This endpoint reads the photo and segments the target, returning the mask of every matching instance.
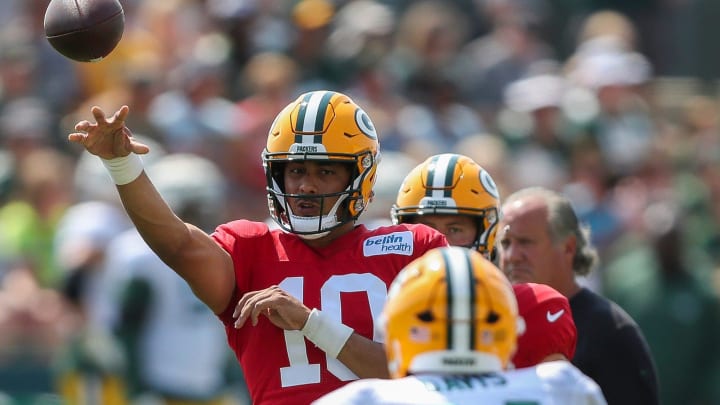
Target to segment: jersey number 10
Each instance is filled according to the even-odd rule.
[[[385,283],[375,275],[369,273],[349,274],[331,276],[322,286],[320,290],[321,310],[340,322],[342,318],[341,292],[366,292],[372,319],[377,319],[385,303],[387,296],[387,288]],[[282,387],[319,383],[321,374],[319,364],[310,364],[307,356],[305,339],[301,332],[296,330],[284,330],[286,348],[290,365],[280,369]],[[358,379],[356,375],[335,358],[331,358],[326,355],[326,362],[328,371],[343,381]],[[278,286],[302,302],[304,277],[287,277]],[[374,335],[372,340],[381,341],[373,324]],[[356,307],[350,310],[358,310]]]

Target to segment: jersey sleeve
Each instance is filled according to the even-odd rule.
[[[568,300],[553,288],[544,284],[528,283],[520,283],[512,285],[518,303],[519,313],[526,325],[524,333],[518,337],[518,347],[512,359],[513,364],[517,369],[536,365],[552,354],[559,353],[564,355],[566,359],[572,360],[576,349],[577,339],[577,332]]]
[[[227,306],[222,312],[216,315],[227,325],[234,323],[232,316],[235,306],[239,299],[242,291],[246,290],[248,273],[244,271],[244,257],[260,253],[252,247],[253,241],[257,242],[263,237],[269,235],[270,231],[266,224],[244,220],[237,220],[218,226],[214,232],[210,235],[218,244],[222,248],[230,254],[233,262],[237,288],[235,290],[232,297]]]
[[[211,236],[221,247],[232,255],[235,261],[237,251],[236,246],[239,240],[248,239],[259,237],[270,233],[268,226],[263,223],[256,222],[245,220],[237,220],[223,224],[217,227]]]

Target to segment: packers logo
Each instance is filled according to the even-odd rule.
[[[355,112],[355,120],[356,124],[361,131],[367,136],[372,139],[377,139],[377,135],[375,127],[367,113],[363,109],[359,108]]]
[[[481,170],[479,174],[480,180],[481,183],[487,192],[495,198],[498,199],[499,197],[499,193],[496,185],[494,181],[489,174],[485,170]]]

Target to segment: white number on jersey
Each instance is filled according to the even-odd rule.
[[[334,275],[327,280],[320,289],[322,311],[340,322],[343,310],[340,297],[342,292],[366,292],[371,316],[374,321],[379,316],[387,297],[387,291],[386,284],[378,277],[369,273],[356,274]],[[301,332],[296,330],[284,330],[286,348],[290,365],[280,369],[282,387],[286,387],[316,383],[320,383],[320,364],[310,364],[307,356],[305,339]],[[328,371],[343,381],[353,380],[359,378],[338,360],[325,355]],[[279,284],[281,288],[299,300],[303,302],[303,277],[288,277]],[[373,340],[380,341],[379,336],[374,335]],[[373,324],[374,334],[378,333]],[[356,307],[350,310],[358,310]]]

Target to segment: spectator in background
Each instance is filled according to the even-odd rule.
[[[502,218],[499,224],[499,261],[504,272],[513,283],[532,282],[548,284],[568,298],[577,329],[578,341],[573,364],[599,384],[609,404],[659,404],[658,382],[653,358],[643,333],[633,319],[615,303],[580,285],[575,277],[587,275],[597,262],[597,254],[589,239],[589,230],[581,226],[569,201],[560,194],[543,188],[533,187],[517,191],[506,198],[502,206]]]
[[[397,41],[394,47],[384,58],[383,67],[392,73],[393,83],[399,83],[398,91],[411,102],[397,110],[395,129],[402,140],[404,150],[418,157],[411,149],[423,151],[423,158],[430,154],[441,153],[452,149],[465,135],[484,131],[486,126],[476,111],[465,104],[460,92],[467,78],[455,69],[461,45],[469,38],[468,17],[460,13],[455,2],[425,0],[410,3],[398,21]]]
[[[689,189],[689,193],[685,197],[688,201],[684,203],[688,208],[684,222],[692,231],[682,235],[690,245],[699,247],[712,258],[716,269],[720,261],[720,204],[717,203],[720,199],[720,146],[707,147],[695,155],[695,160],[691,166],[692,172],[699,183],[694,184],[695,189]],[[709,272],[707,281],[712,281],[714,272]]]
[[[366,110],[373,118],[378,131],[383,134],[383,151],[404,151],[404,139],[398,132],[397,112],[408,103],[402,91],[403,83],[395,78],[386,64],[388,53],[392,51],[394,44],[395,25],[396,15],[391,6],[397,4],[384,4],[380,1],[372,0],[361,0],[347,3],[339,9],[333,20],[333,30],[328,39],[328,51],[338,67],[347,73],[352,73],[343,82],[347,92],[351,97],[364,105]],[[356,18],[361,14],[366,18]]]
[[[459,93],[460,88],[459,79],[446,69],[442,68],[437,70],[430,69],[414,72],[407,80],[405,92],[408,99],[413,101],[398,111],[397,122],[396,126],[405,146],[406,150],[423,151],[423,155],[439,153],[454,149],[458,143],[467,135],[485,131],[485,125],[476,111],[462,102]]]
[[[0,249],[0,263],[6,263],[8,267],[2,270],[21,268],[28,269],[41,287],[58,287],[62,276],[53,258],[53,240],[58,222],[73,200],[71,179],[67,174],[71,172],[72,166],[70,159],[56,150],[48,147],[31,150],[18,162],[15,185],[6,204],[0,206],[0,239],[3,243]]]
[[[573,140],[568,130],[569,124],[562,108],[567,88],[566,80],[555,70],[553,61],[544,61],[532,64],[536,71],[518,80],[511,82],[505,87],[503,105],[497,120],[499,131],[508,145],[510,159],[514,164],[506,168],[516,180],[512,190],[532,185],[540,185],[550,188],[555,188],[567,181],[568,161]]]
[[[332,23],[336,12],[334,2],[327,0],[301,0],[295,3],[290,14],[293,29],[289,46],[286,52],[296,64],[296,72],[301,93],[319,88],[332,88],[337,87],[354,73],[337,65],[329,53],[331,49],[327,44],[332,31]]]
[[[73,109],[76,101],[83,96],[76,64],[53,49],[44,36],[43,25],[44,14],[48,2],[40,0],[19,1],[15,10],[9,11],[10,21],[0,25],[0,107],[14,100],[33,97],[43,100],[52,116],[56,118]],[[52,145],[62,147],[61,139],[53,139]]]
[[[37,149],[46,149],[53,146],[52,115],[46,102],[40,98],[32,96],[26,96],[9,100],[2,107],[0,114],[0,147],[10,153],[16,165],[21,165],[26,156]]]
[[[526,76],[531,66],[538,61],[555,59],[552,47],[539,36],[537,14],[520,1],[514,0],[493,0],[479,2],[483,14],[488,20],[490,27],[489,32],[464,44],[459,52],[458,75],[463,80],[462,91],[465,98],[487,119],[494,116],[503,104],[503,93],[509,84]]]
[[[476,251],[458,247],[447,247],[433,250],[406,266],[391,285],[387,304],[383,310],[383,329],[390,373],[394,380],[366,379],[354,382],[317,400],[314,405],[354,404],[358,405],[391,404],[395,405],[474,404],[546,403],[576,405],[601,405],[606,403],[598,386],[569,362],[562,360],[543,363],[535,367],[505,371],[516,343],[516,337],[521,331],[517,307],[510,284],[498,268]]]
[[[594,101],[593,113],[584,120],[578,135],[587,137],[597,144],[610,170],[609,175],[616,177],[628,175],[638,169],[638,163],[649,154],[652,141],[658,130],[653,119],[646,89],[647,85],[652,73],[652,67],[646,57],[633,49],[629,39],[623,36],[624,31],[617,33],[610,31],[587,39],[580,43],[575,52],[565,63],[566,76],[572,85],[589,93]],[[588,105],[578,103],[575,109],[581,107],[587,109]],[[577,114],[571,110],[570,115]]]
[[[192,153],[211,158],[222,153],[232,133],[232,124],[235,107],[233,102],[228,99],[226,93],[227,89],[224,80],[224,71],[226,67],[224,60],[207,60],[195,57],[184,60],[168,72],[166,89],[155,96],[147,109],[149,123],[159,130],[169,152],[178,153]]]
[[[391,72],[395,80],[401,83],[401,88],[405,87],[410,78],[420,72],[433,72],[442,73],[457,61],[458,53],[463,45],[469,38],[468,16],[461,13],[456,3],[437,0],[410,1],[405,10],[397,18],[397,30],[394,37],[396,41],[395,45],[387,56],[385,67]]]
[[[61,286],[62,274],[53,257],[53,239],[60,219],[73,201],[71,175],[73,166],[70,158],[52,146],[52,115],[44,99],[23,94],[21,88],[28,84],[29,66],[10,66],[0,62],[4,95],[10,97],[3,106],[0,122],[0,148],[3,152],[7,173],[0,210],[0,331],[0,391],[5,391],[17,399],[29,399],[39,392],[50,392],[54,388],[51,369],[56,356],[63,346],[74,325],[74,313],[57,289]],[[18,80],[8,87],[4,87],[5,79]],[[13,71],[10,77],[5,76],[9,70]]]
[[[625,49],[630,51],[638,49],[640,39],[637,30],[635,23],[623,13],[616,10],[606,9],[600,9],[592,12],[585,16],[581,26],[576,34],[576,48],[589,41],[599,38],[613,37],[622,43]],[[568,57],[572,58],[572,54]]]
[[[38,403],[43,392],[47,404],[53,403],[51,399],[57,399],[57,404],[62,402],[54,395],[47,395],[55,390],[52,371],[53,362],[77,324],[75,314],[68,306],[66,302],[56,289],[44,287],[38,284],[37,278],[26,268],[13,268],[0,278],[0,349],[0,391],[11,395],[16,402],[8,403]]]
[[[720,338],[720,309],[717,296],[708,282],[703,276],[712,265],[702,260],[703,256],[696,245],[688,244],[683,235],[687,230],[687,224],[680,220],[685,216],[676,205],[668,201],[652,201],[641,215],[643,228],[627,233],[617,240],[612,252],[612,260],[607,261],[604,291],[634,317],[644,332],[657,364],[661,397],[664,403],[694,405],[714,403],[720,395],[720,352],[716,343]]]

